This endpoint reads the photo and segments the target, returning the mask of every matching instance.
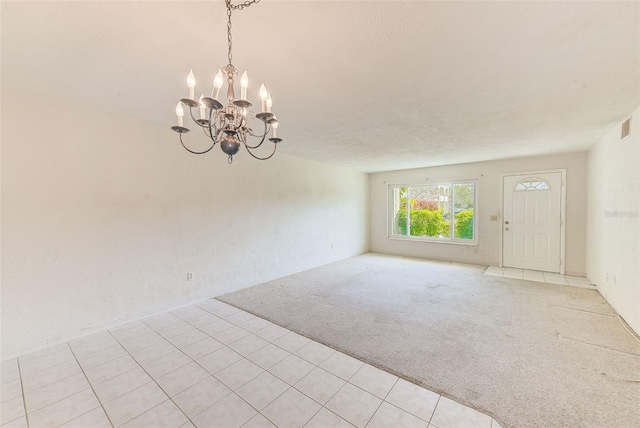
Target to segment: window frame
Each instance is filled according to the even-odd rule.
[[[465,179],[461,180],[431,181],[417,183],[387,184],[387,239],[395,240],[421,242],[445,244],[477,246],[479,242],[478,217],[479,179]],[[450,224],[451,232],[449,238],[439,238],[422,236],[400,235],[393,233],[395,216],[394,203],[394,193],[395,189],[404,188],[433,186],[438,187],[448,186],[451,190],[451,194],[453,197],[453,186],[457,184],[474,184],[473,217],[473,227],[474,235],[473,240],[456,238],[454,230],[455,224],[452,220]],[[451,202],[451,212],[454,213],[452,219],[455,215],[454,200],[452,197]],[[410,233],[410,228],[407,226],[407,233]]]

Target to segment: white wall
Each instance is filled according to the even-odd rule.
[[[640,148],[640,107],[632,113],[631,134],[622,140],[620,124],[613,129],[588,152],[588,175],[587,258],[587,276],[596,283],[599,291],[636,332],[640,333]]]
[[[37,97],[6,89],[2,90],[2,357],[41,347],[181,303],[218,295],[368,251],[367,175],[277,153],[270,161],[260,162],[241,152],[231,166],[217,147],[207,155],[193,156],[180,147],[177,135],[167,127]],[[194,272],[194,281],[186,282],[186,272]],[[282,144],[301,144],[285,140]]]
[[[585,271],[586,173],[586,152],[559,155],[522,158],[445,166],[370,174],[369,181],[370,203],[370,251],[399,255],[492,265],[499,265],[499,229],[501,224],[500,211],[500,174],[552,169],[567,169],[566,240],[566,274],[584,275]],[[476,212],[479,217],[478,230],[479,241],[477,246],[460,245],[443,243],[413,242],[387,238],[387,186],[392,184],[432,182],[464,179],[478,179],[478,201]],[[498,215],[499,221],[490,221],[490,215]]]

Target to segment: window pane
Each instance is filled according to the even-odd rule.
[[[464,184],[457,184],[453,185],[454,201],[454,216],[455,220],[454,229],[454,237],[458,239],[463,239],[474,240],[474,214],[475,184],[471,183],[466,183]]]
[[[450,236],[450,222],[449,218],[450,208],[450,186],[421,186],[419,187],[410,187],[408,190],[410,205],[410,236],[420,236],[438,238],[446,238]]]
[[[406,228],[406,201],[407,187],[401,188],[394,188],[392,201],[393,205],[393,212],[394,214],[392,226],[392,235],[407,235]]]

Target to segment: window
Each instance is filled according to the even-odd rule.
[[[520,191],[541,190],[549,190],[548,184],[543,180],[535,177],[527,178],[522,180],[515,186],[514,191]]]
[[[402,238],[467,243],[475,242],[477,233],[475,223],[476,181],[465,181],[464,182],[442,183],[423,185],[398,185],[389,187],[390,231],[389,236],[393,238]]]

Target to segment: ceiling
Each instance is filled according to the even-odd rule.
[[[285,1],[265,0],[233,15],[234,64],[240,71],[249,70],[249,98],[259,105],[258,88],[263,81],[272,94],[283,140],[279,152],[368,172],[586,150],[640,104],[640,2],[538,2],[451,2]],[[177,99],[187,96],[186,77],[191,67],[197,79],[196,95],[210,92],[214,73],[226,63],[226,12],[223,1],[176,1],[2,2],[2,86],[154,122],[168,127],[176,123],[174,111]]]

